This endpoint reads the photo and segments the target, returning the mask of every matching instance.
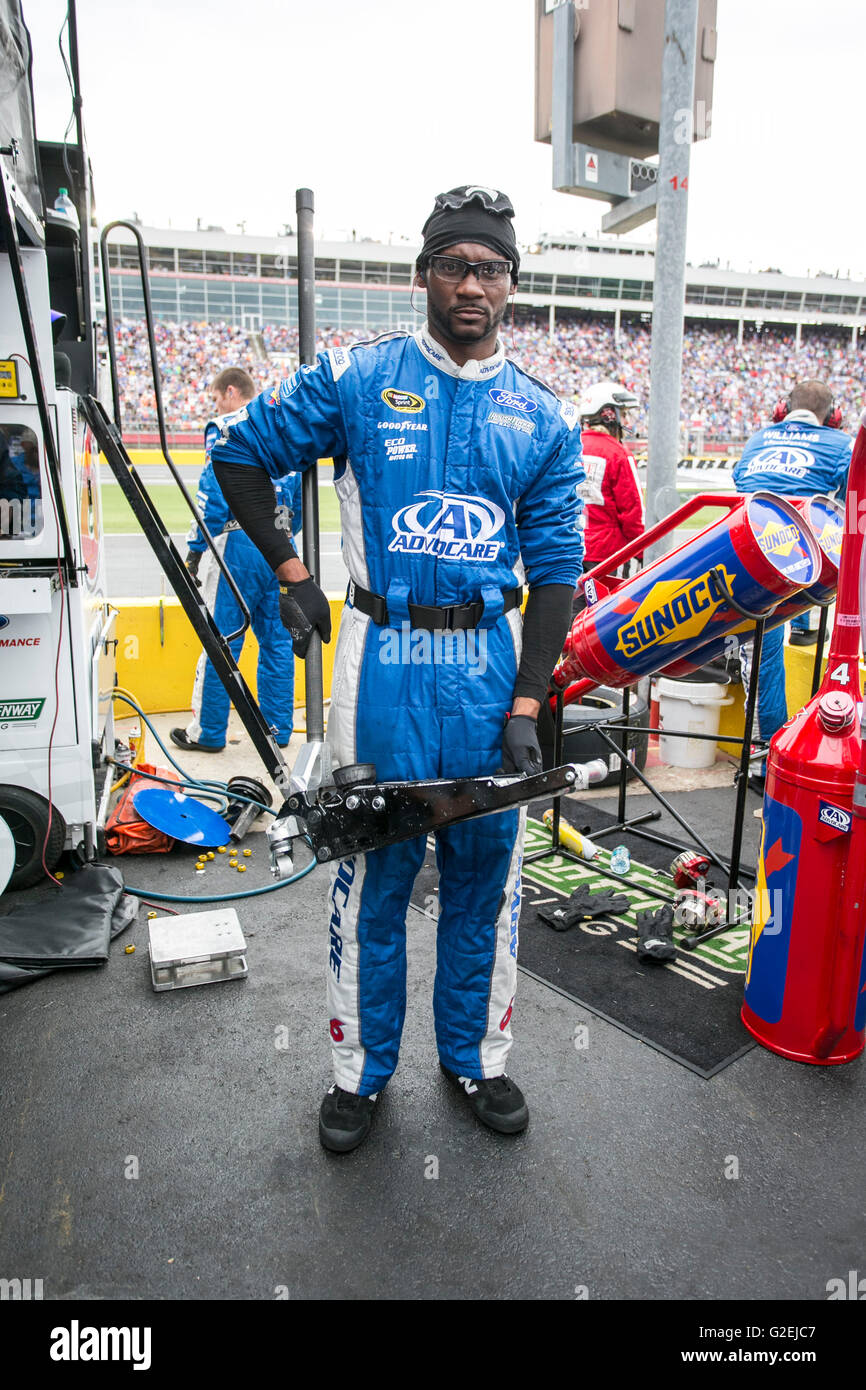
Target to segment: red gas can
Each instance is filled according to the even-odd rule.
[[[817,695],[774,736],[768,755],[762,838],[742,1018],[746,1027],[764,1046],[788,1058],[819,1065],[848,1062],[863,1050],[866,1037],[866,962],[863,949],[866,932],[866,771],[859,718],[861,694],[859,672],[860,629],[858,578],[864,536],[849,524],[843,536],[836,618],[824,682]],[[866,479],[866,428],[859,429],[849,476],[849,495],[863,496]]]

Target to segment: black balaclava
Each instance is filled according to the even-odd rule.
[[[416,270],[420,272],[427,267],[431,255],[438,254],[449,247],[463,242],[483,244],[512,263],[512,283],[516,285],[520,259],[512,222],[514,210],[508,196],[494,189],[472,185],[458,187],[436,196],[434,208],[422,228],[423,245],[416,262]]]

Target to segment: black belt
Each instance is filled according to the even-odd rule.
[[[412,627],[433,630],[455,630],[476,628],[483,617],[485,605],[483,598],[467,604],[442,607],[408,604],[409,619]],[[364,589],[350,580],[347,596],[348,602],[380,626],[391,626],[385,597]],[[523,597],[523,589],[519,586],[503,592],[503,614],[520,607]]]

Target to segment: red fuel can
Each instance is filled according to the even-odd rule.
[[[760,1044],[785,1057],[819,1066],[848,1062],[863,1051],[866,1036],[866,767],[864,743],[858,717],[862,708],[859,669],[861,626],[858,580],[864,539],[856,525],[848,524],[842,540],[836,617],[825,678],[818,694],[773,737],[768,755],[762,838],[741,1019]],[[863,495],[866,478],[866,429],[860,427],[849,472],[848,497]],[[857,516],[856,505],[846,516]]]

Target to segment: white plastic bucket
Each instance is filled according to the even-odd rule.
[[[721,706],[733,704],[733,698],[727,695],[727,686],[716,682],[688,682],[658,677],[659,712],[659,754],[661,762],[674,766],[693,768],[706,768],[712,766],[716,758],[717,744],[710,739],[688,739],[664,736],[665,728],[697,734],[718,736]]]

